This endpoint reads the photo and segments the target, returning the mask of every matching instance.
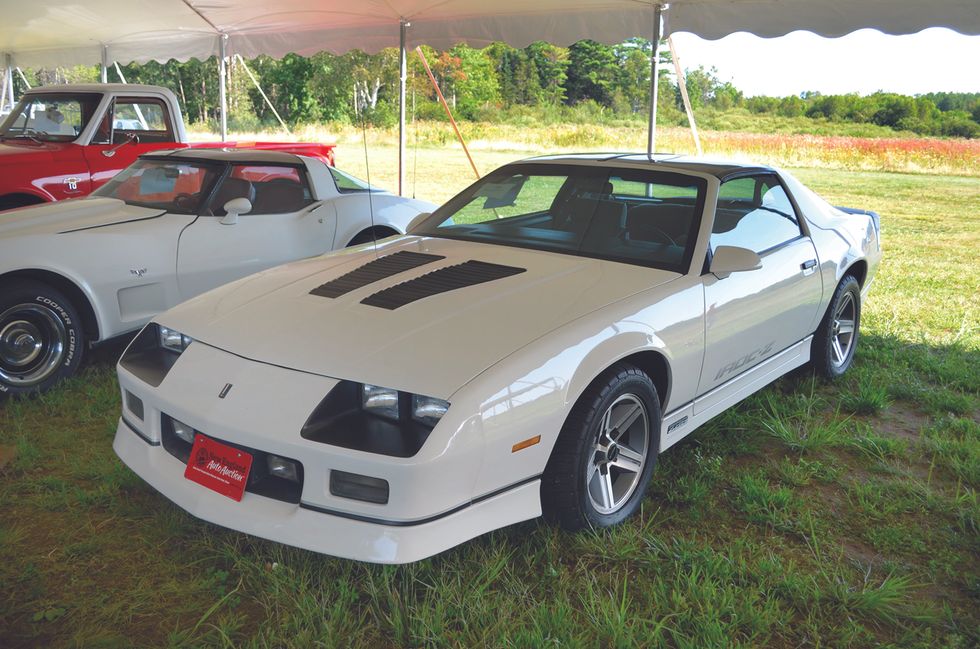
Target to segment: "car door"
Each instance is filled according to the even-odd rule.
[[[705,302],[705,352],[698,392],[703,395],[733,379],[813,333],[819,316],[818,311],[823,288],[815,248],[785,188],[775,174],[759,174],[732,179],[721,185],[710,243],[711,251],[722,245],[743,247],[755,251],[761,257],[761,267],[755,270],[733,273],[721,279],[709,273],[703,275]],[[712,405],[709,399],[694,407],[696,412]]]
[[[305,170],[302,166],[236,164],[231,166],[215,191],[206,211],[182,233],[179,244],[177,266],[178,284],[181,295],[186,299],[240,278],[288,262],[321,254],[332,249],[336,216],[332,203],[314,202]],[[246,198],[253,208],[229,224],[223,205],[235,198]]]
[[[118,97],[110,104],[103,115],[89,145],[83,147],[91,175],[91,190],[98,189],[122,169],[133,163],[139,155],[156,150],[173,148],[176,138],[171,116],[166,104],[162,99],[147,97]]]

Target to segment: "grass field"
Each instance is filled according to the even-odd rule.
[[[0,473],[0,647],[540,647],[976,647],[980,641],[980,393],[980,340],[978,298],[980,178],[798,168],[797,175],[835,203],[878,210],[882,215],[886,257],[865,308],[856,366],[842,381],[827,385],[802,372],[786,377],[710,423],[662,457],[640,516],[613,531],[567,534],[534,520],[478,538],[432,559],[404,567],[382,567],[343,561],[284,547],[204,523],[176,508],[127,470],[110,451],[119,406],[112,365],[119,345],[98,350],[78,379],[43,397],[0,406],[0,445],[17,449]],[[470,182],[465,157],[453,145],[421,148],[407,190],[439,201]],[[394,149],[379,136],[371,150],[372,181],[394,185]],[[483,171],[517,156],[514,152],[480,147],[476,158]],[[342,167],[364,175],[363,155],[349,142],[341,150]]]

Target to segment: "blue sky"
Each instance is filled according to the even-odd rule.
[[[980,36],[965,36],[946,29],[929,29],[914,35],[892,36],[873,30],[861,30],[837,39],[823,38],[808,32],[795,32],[779,38],[763,39],[743,32],[715,41],[704,40],[687,33],[678,33],[673,38],[683,66],[689,68],[716,66],[720,79],[731,81],[748,96],[759,95],[784,96],[812,89],[827,94],[857,93],[866,94],[881,90],[912,95],[936,91],[980,92]]]

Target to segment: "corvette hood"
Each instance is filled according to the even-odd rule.
[[[89,197],[23,208],[0,214],[0,238],[29,235],[62,233],[118,224],[155,217],[164,214],[163,210],[131,206],[118,199]]]
[[[350,250],[276,268],[205,294],[160,316],[158,320],[202,342],[257,361],[336,378],[371,383],[445,399],[489,366],[560,326],[608,304],[678,277],[677,273],[576,256],[441,239],[402,237],[380,247],[377,256],[373,249]],[[506,267],[510,275],[428,295],[394,308],[361,303],[383,290],[422,277],[433,288],[427,273],[473,261]],[[326,297],[310,291],[380,257],[403,251],[442,257],[415,268],[398,272],[336,297]]]

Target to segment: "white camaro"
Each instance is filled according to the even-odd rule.
[[[413,218],[435,206],[375,189],[317,159],[285,153],[244,150],[188,149],[145,155],[87,198],[60,202],[0,214],[0,395],[44,390],[78,370],[85,346],[140,329],[152,316],[194,296],[231,281],[286,262],[322,254],[336,248],[402,233]]]
[[[501,167],[410,227],[411,235],[267,271],[206,294],[161,315],[135,339],[117,366],[124,404],[113,447],[121,459],[161,493],[194,515],[220,525],[314,551],[372,562],[403,563],[427,557],[490,530],[544,514],[569,529],[617,524],[637,510],[659,454],[730,406],[808,360],[823,375],[836,377],[850,366],[857,342],[861,305],[881,258],[877,215],[834,208],[788,174],[768,168],[662,156],[610,155],[538,158]]]

